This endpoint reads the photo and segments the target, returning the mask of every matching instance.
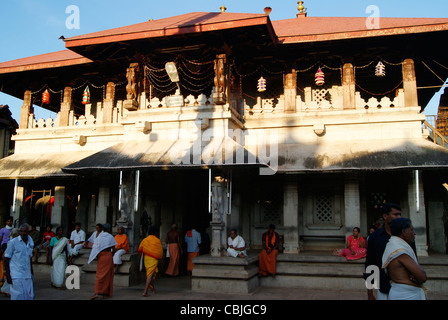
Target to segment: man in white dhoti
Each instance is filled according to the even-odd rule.
[[[86,240],[86,233],[81,228],[81,223],[77,222],[75,225],[75,230],[73,230],[70,237],[71,253],[71,254],[69,258],[69,263],[71,264],[72,257],[78,255],[80,250],[83,248],[83,245]]]
[[[427,279],[425,271],[421,267],[413,250],[409,244],[414,242],[415,233],[410,219],[406,218],[397,218],[390,223],[391,232],[392,236],[387,244],[382,259],[383,263],[383,267],[391,280],[391,288],[388,299],[391,300],[426,300],[426,296],[422,285]]]
[[[29,230],[29,226],[25,224],[20,226],[19,231],[19,236],[9,241],[7,247],[5,254],[5,273],[7,282],[11,285],[10,290],[11,300],[34,300],[34,289],[33,276],[32,263],[31,259],[33,255],[33,250],[34,244],[31,238],[28,234]]]
[[[246,245],[244,240],[241,236],[237,235],[236,231],[237,230],[234,229],[230,230],[230,235],[228,238],[228,244],[227,255],[233,257],[239,257],[243,258],[247,256],[246,249]]]

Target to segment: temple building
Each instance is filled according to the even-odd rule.
[[[87,233],[92,233],[97,222],[125,226],[134,253],[150,225],[157,227],[163,243],[172,223],[176,221],[182,234],[192,227],[208,234],[211,240],[210,254],[204,258],[202,268],[228,260],[224,257],[229,229],[236,228],[251,250],[261,249],[261,235],[274,223],[282,239],[282,256],[291,259],[312,252],[326,253],[343,246],[354,227],[359,227],[364,238],[370,225],[381,223],[380,207],[385,202],[397,202],[415,226],[417,254],[422,257],[437,253],[447,254],[448,220],[447,216],[448,150],[434,139],[438,129],[427,125],[423,110],[448,77],[448,57],[442,46],[448,35],[448,18],[382,18],[378,26],[367,25],[365,17],[314,17],[301,7],[290,19],[271,21],[269,7],[261,13],[231,13],[223,7],[220,12],[194,12],[64,39],[65,49],[61,51],[0,63],[0,87],[4,93],[23,99],[18,130],[14,136],[15,153],[0,161],[0,182],[12,185],[11,212],[17,222],[28,222],[41,227],[63,225],[68,232],[80,221]],[[55,118],[36,119],[33,110],[36,105],[54,112]],[[251,268],[244,265],[248,292],[252,290],[257,280]],[[204,278],[204,270],[198,267],[192,281]],[[255,263],[254,256],[247,258],[249,266]]]

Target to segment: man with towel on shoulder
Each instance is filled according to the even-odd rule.
[[[390,222],[391,237],[387,244],[382,258],[383,264],[382,268],[385,269],[391,280],[391,287],[388,300],[426,300],[426,296],[422,284],[427,280],[426,273],[419,264],[414,251],[409,244],[414,242],[415,234],[411,220],[407,218],[398,218]]]
[[[111,297],[113,292],[113,287],[114,267],[112,251],[117,243],[114,237],[109,233],[110,229],[110,225],[96,224],[96,230],[85,244],[85,247],[93,249],[92,250],[89,257],[88,264],[89,264],[96,258],[98,258],[94,294],[91,298],[91,300],[97,299],[101,295],[104,297]]]

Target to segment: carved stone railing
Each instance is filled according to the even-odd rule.
[[[303,90],[303,95],[296,95],[296,112],[301,113],[323,111],[344,110],[343,103],[343,90],[342,86],[332,86],[331,88],[313,89],[309,86]],[[399,89],[396,97],[392,100],[388,97],[383,97],[379,99],[372,97],[366,100],[362,98],[360,92],[355,92],[355,107],[349,110],[358,109],[367,109],[371,110],[380,109],[384,109],[404,106],[404,94],[403,89]],[[283,94],[279,98],[267,99],[261,99],[259,96],[255,105],[251,106],[244,104],[244,114],[246,118],[260,114],[268,114],[283,113],[285,109],[285,99]]]

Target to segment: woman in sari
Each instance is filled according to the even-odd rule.
[[[65,286],[67,259],[70,253],[69,251],[70,249],[69,240],[65,237],[63,237],[63,231],[62,227],[58,227],[56,231],[56,235],[50,240],[49,249],[50,247],[52,261],[51,278],[51,285],[56,288],[62,289]]]
[[[353,234],[351,235],[347,238],[346,247],[339,255],[339,256],[343,257],[345,256],[347,260],[355,260],[360,259],[366,257],[366,253],[367,251],[364,238],[360,235],[360,228],[356,227],[353,230]]]
[[[158,271],[157,265],[159,260],[163,258],[163,250],[161,242],[156,236],[156,229],[153,227],[151,227],[148,232],[148,236],[142,241],[138,249],[138,253],[142,256],[144,264],[146,271],[146,282],[144,291],[143,296],[147,297],[149,288],[153,293],[155,292],[154,285],[154,280]]]

